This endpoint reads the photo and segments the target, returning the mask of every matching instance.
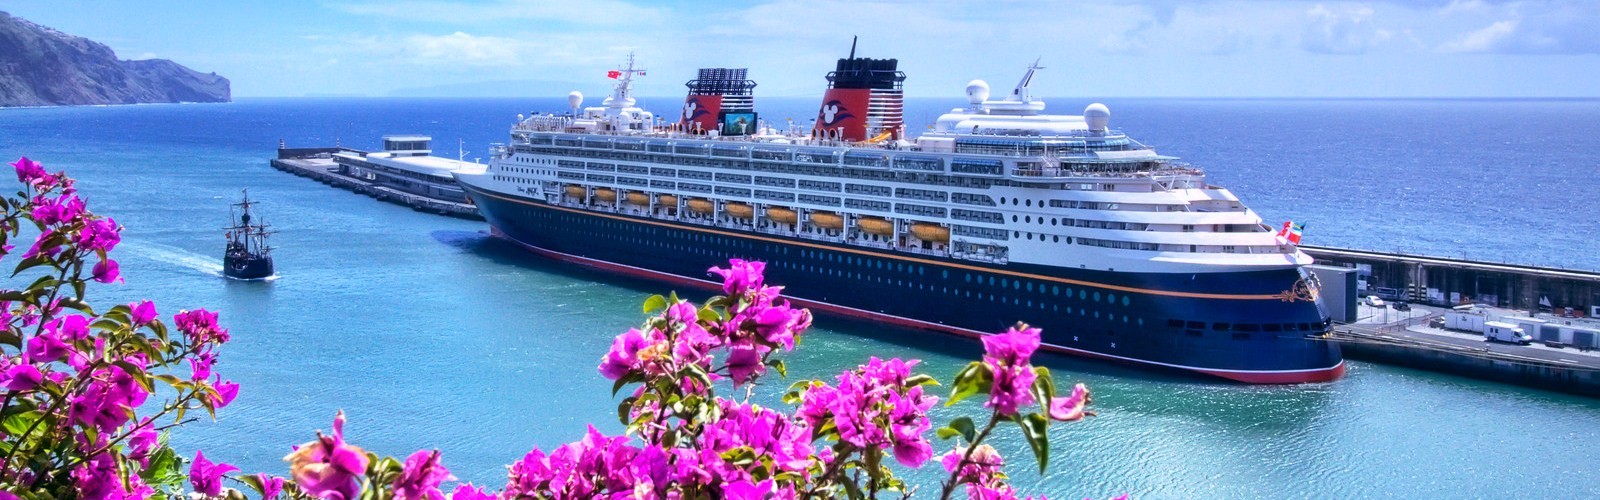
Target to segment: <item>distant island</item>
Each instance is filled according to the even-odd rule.
[[[166,59],[119,60],[113,50],[101,43],[48,28],[0,11],[0,107],[195,102],[231,102],[230,80],[214,73],[201,73]]]

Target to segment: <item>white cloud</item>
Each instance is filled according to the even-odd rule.
[[[1336,6],[1331,8],[1319,3],[1305,12],[1305,21],[1300,39],[1302,48],[1310,52],[1329,54],[1357,54],[1364,53],[1377,44],[1389,39],[1390,31],[1377,28],[1374,19],[1375,10],[1369,5],[1354,5]]]
[[[619,0],[560,1],[530,0],[500,0],[489,2],[463,2],[440,0],[406,0],[408,1],[335,4],[335,8],[352,14],[446,24],[472,24],[490,22],[517,22],[535,20],[595,25],[600,24],[627,24],[635,22],[649,22],[662,14],[662,9],[641,6]]]
[[[456,63],[498,65],[517,65],[522,57],[523,43],[512,38],[488,36],[475,36],[459,31],[444,36],[422,35],[412,35],[405,38],[404,43],[405,56],[420,64],[445,63]]]
[[[1446,52],[1464,52],[1468,53],[1489,52],[1499,49],[1514,35],[1520,22],[1521,21],[1513,19],[1494,22],[1488,26],[1465,34],[1458,38],[1445,43],[1440,46],[1440,50]]]

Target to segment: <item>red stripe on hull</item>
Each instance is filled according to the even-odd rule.
[[[1347,369],[1343,361],[1331,368],[1275,372],[1264,371],[1218,370],[1174,365],[1117,356],[1045,343],[1040,346],[1047,351],[1137,365],[1174,369],[1209,375],[1248,384],[1287,384],[1328,382],[1342,377]],[[559,261],[583,265],[617,274],[641,279],[671,283],[713,292],[721,292],[721,285],[715,281],[697,279],[558,252],[527,244],[510,237],[492,226],[491,235],[515,244],[533,253]],[[784,296],[794,304],[831,314],[889,324],[911,329],[928,330],[971,338],[982,338],[986,333],[957,327],[922,321],[800,298]]]

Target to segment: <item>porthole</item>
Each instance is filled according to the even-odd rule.
[[[1093,300],[1097,302],[1099,301],[1101,297],[1101,293],[1097,291],[1093,294]]]
[[[1115,304],[1116,300],[1115,299],[1116,296],[1113,294],[1107,294],[1107,302],[1113,304]]]
[[[1027,223],[1032,223],[1031,216],[1025,216],[1024,218],[1024,222]]]
[[[1058,296],[1061,294],[1061,288],[1057,285],[1052,285],[1052,294]]]
[[[1019,220],[1018,216],[1014,215],[1013,216],[1012,218],[1014,223],[1019,221],[1017,220]]]

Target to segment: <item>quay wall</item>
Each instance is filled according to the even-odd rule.
[[[1384,337],[1345,331],[1335,333],[1331,340],[1339,343],[1342,352],[1347,358],[1396,365],[1497,382],[1592,397],[1600,397],[1600,370],[1593,367],[1560,365],[1533,359],[1429,345]]]
[[[324,154],[347,150],[343,148],[299,148],[311,152],[294,156],[285,157],[281,148],[279,158],[270,160],[270,165],[275,169],[315,180],[327,185],[372,197],[376,199],[410,207],[415,210],[474,220],[483,220],[476,207],[468,204],[438,200],[396,190],[364,180],[338,173],[330,160],[315,158]]]
[[[1360,280],[1366,283],[1366,293],[1418,303],[1449,307],[1471,303],[1480,303],[1498,307],[1525,310],[1549,309],[1560,313],[1571,307],[1574,315],[1583,316],[1593,315],[1595,306],[1600,306],[1600,272],[1458,259],[1453,258],[1325,247],[1301,246],[1302,250],[1316,259],[1318,264],[1356,268]]]

